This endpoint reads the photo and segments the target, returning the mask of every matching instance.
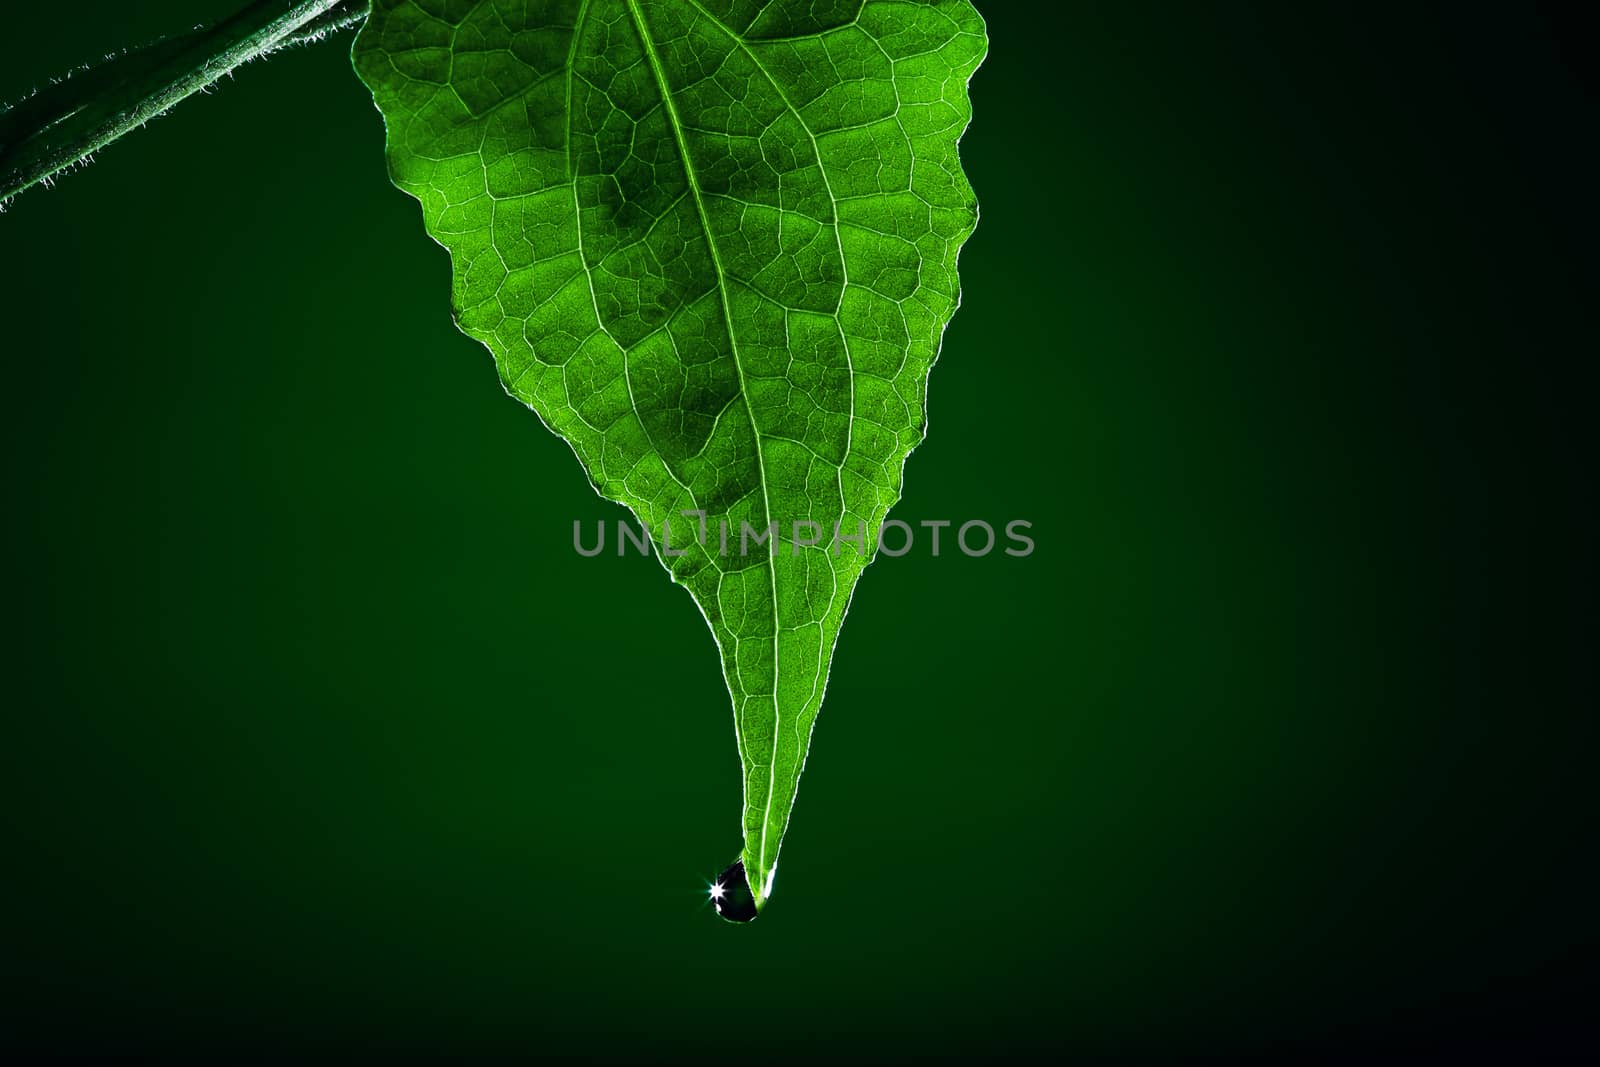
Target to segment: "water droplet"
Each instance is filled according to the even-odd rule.
[[[718,877],[712,899],[719,915],[726,920],[734,922],[752,922],[758,915],[753,894],[748,882],[742,860],[736,860]]]

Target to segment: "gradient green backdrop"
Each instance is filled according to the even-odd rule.
[[[2,1045],[39,1052],[536,1054],[717,1060],[994,1055],[1047,1048],[1131,1059],[1295,1054],[1505,1054],[1593,1039],[1579,1011],[1594,933],[1591,685],[1592,535],[1577,522],[1592,493],[1586,448],[1593,336],[1593,86],[1579,70],[1573,27],[1536,8],[1028,4],[986,0],[992,43],[963,152],[983,218],[961,261],[965,296],[931,380],[931,435],[909,462],[900,519],[1033,520],[1035,555],[883,559],[864,575],[843,634],[770,910],[749,929],[723,925],[704,906],[705,881],[737,853],[740,788],[729,704],[706,626],[653,560],[575,557],[570,524],[621,515],[593,495],[569,449],[499,389],[488,355],[449,322],[447,260],[383,172],[381,123],[338,41],[260,63],[0,217],[0,337],[6,384],[4,870]],[[0,29],[0,99],[117,47],[225,13],[227,0],[15,6]]]

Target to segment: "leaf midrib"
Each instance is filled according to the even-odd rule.
[[[840,461],[835,467],[836,481],[842,508],[847,506],[843,475],[854,439],[856,383],[853,361],[841,317],[845,292],[849,285],[849,269],[842,242],[842,220],[838,199],[833,190],[816,133],[779,82],[744,38],[703,5],[702,0],[690,0],[691,4],[715,27],[723,32],[751,62],[771,86],[809,140],[832,216],[828,224],[834,235],[841,274],[840,294],[830,315],[838,331],[847,374],[849,407],[846,417],[846,435]],[[825,689],[830,666],[823,661],[831,657],[819,637],[818,652],[818,673],[813,677],[812,690],[800,712],[817,697],[819,686]],[[849,25],[857,23],[865,6],[863,2]],[[846,592],[846,612],[853,593],[852,589]],[[797,724],[797,740],[804,746]],[[897,91],[896,117],[900,110]],[[774,765],[776,756],[776,738],[774,744]],[[831,611],[833,598],[831,593],[829,607]]]
[[[663,67],[657,54],[644,16],[636,0],[626,0],[627,7],[661,97],[668,124],[672,131],[712,261],[721,306],[742,398],[750,421],[761,488],[765,524],[769,529],[776,520],[772,516],[760,431],[751,402],[732,317],[724,270],[682,126]],[[756,885],[752,886],[757,901],[764,899],[767,873],[766,845],[776,787],[777,740],[781,717],[779,694],[779,645],[780,631],[775,555],[780,533],[769,533],[767,560],[769,574],[774,632],[772,636],[773,652],[772,705],[773,709],[772,748],[769,758],[769,784],[763,813],[760,849],[757,858]]]

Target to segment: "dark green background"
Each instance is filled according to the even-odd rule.
[[[381,122],[346,61],[349,38],[253,66],[0,217],[6,461],[5,909],[3,1044],[38,1051],[648,1055],[698,1060],[985,1055],[1048,1047],[1131,1059],[1262,1054],[1524,1056],[1592,1042],[1581,985],[1593,946],[1592,533],[1578,521],[1592,500],[1594,112],[1573,25],[1536,8],[1026,4],[987,0],[992,45],[963,153],[984,217],[962,260],[964,299],[931,382],[931,434],[909,463],[900,519],[1032,519],[1035,556],[882,560],[863,576],[841,643],[771,909],[751,928],[724,926],[703,905],[705,883],[738,849],[739,766],[714,644],[690,601],[650,559],[576,558],[570,523],[622,514],[593,495],[567,447],[499,389],[488,355],[449,322],[447,260],[383,172]],[[101,53],[226,12],[227,1],[14,5],[0,31],[0,98]]]

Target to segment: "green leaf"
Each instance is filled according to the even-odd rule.
[[[873,534],[901,493],[902,463],[924,434],[926,378],[958,300],[957,253],[976,223],[976,202],[960,167],[956,144],[970,117],[966,85],[987,49],[982,20],[967,0],[482,0],[379,0],[353,48],[356,66],[386,119],[392,180],[421,201],[427,229],[453,256],[453,302],[461,329],[491,349],[505,387],[572,445],[600,495],[628,506],[659,540],[670,521],[677,558],[657,549],[674,580],[687,587],[713,631],[731,695],[744,782],[743,851],[729,878],[748,877],[757,909],[767,901],[834,648],[855,584],[876,546]],[[745,526],[759,533],[777,521],[781,536],[739,554]],[[866,552],[832,538],[867,529]],[[820,527],[821,545],[797,547]]]

